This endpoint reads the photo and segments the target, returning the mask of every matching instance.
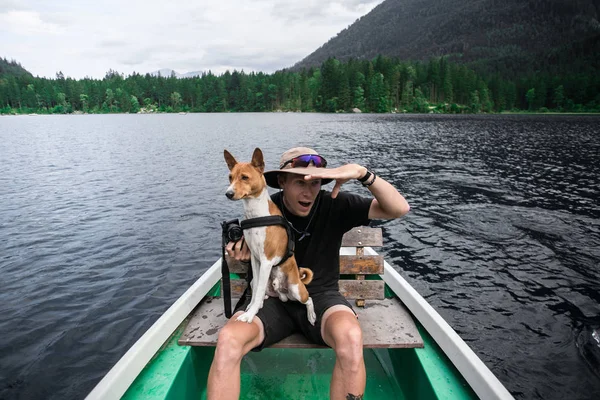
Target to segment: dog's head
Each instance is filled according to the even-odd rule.
[[[252,160],[248,163],[243,163],[237,162],[235,158],[226,150],[224,150],[224,157],[230,172],[229,177],[230,185],[225,193],[228,198],[232,200],[238,200],[246,198],[255,198],[261,193],[266,186],[266,183],[263,174],[265,168],[262,151],[257,147],[253,153]]]

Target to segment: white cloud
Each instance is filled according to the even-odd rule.
[[[290,21],[297,21],[301,22],[306,21],[310,23],[344,21],[354,22],[354,20],[347,20],[350,18],[360,16],[368,13],[371,9],[383,1],[367,0],[336,0],[332,1],[310,0],[306,0],[302,2],[290,1],[273,1],[273,14],[277,17]]]
[[[15,0],[0,0],[0,14],[8,11],[12,11],[26,9],[22,2]]]
[[[43,35],[48,34],[55,35],[61,33],[62,30],[60,26],[49,22],[43,21],[39,13],[35,11],[13,10],[9,10],[0,14],[0,31],[3,31],[19,35]]]
[[[42,0],[18,2],[0,0],[0,42],[1,56],[17,60],[35,75],[52,76],[60,70],[68,76],[79,78],[86,76],[102,77],[110,68],[129,75],[134,71],[143,73],[169,67],[180,72],[211,70],[217,74],[229,69],[270,72],[293,65],[384,0],[306,0],[302,2],[287,0],[255,0],[251,1],[225,0],[198,1],[172,0],[168,2],[148,0],[85,2],[75,0],[47,2]]]

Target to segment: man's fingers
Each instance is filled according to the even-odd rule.
[[[306,175],[305,174],[304,179],[308,181],[312,180],[321,179],[333,179],[333,177],[328,174],[314,174],[310,175]]]
[[[240,240],[236,242],[230,242],[226,244],[225,250],[228,255],[237,259],[242,249],[243,240]]]
[[[241,254],[241,258],[244,260],[246,260],[250,259],[250,253],[248,249],[246,248],[244,248]]]
[[[242,241],[241,239],[233,243],[232,250],[233,255],[236,260],[240,260],[241,255],[241,251],[243,239]]]
[[[251,254],[248,246],[243,237],[236,242],[230,242],[226,245],[225,250],[228,255],[236,260],[240,260],[245,261],[249,260]]]
[[[340,190],[342,184],[340,181],[336,181],[336,183],[332,191],[331,196],[331,197],[335,199],[337,196]]]

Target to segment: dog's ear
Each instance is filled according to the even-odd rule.
[[[233,156],[226,150],[224,150],[224,157],[226,162],[229,169],[230,170],[232,170],[237,163],[237,162]]]
[[[251,164],[256,168],[262,173],[264,172],[265,165],[264,163],[263,156],[262,152],[260,148],[255,148],[254,152],[253,153]]]

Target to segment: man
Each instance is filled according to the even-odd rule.
[[[279,207],[295,234],[295,257],[299,266],[312,269],[314,275],[313,280],[307,287],[314,303],[317,320],[313,327],[308,321],[305,307],[296,302],[283,302],[276,298],[268,298],[252,323],[236,321],[236,317],[243,312],[247,303],[238,305],[233,316],[220,331],[215,354],[208,378],[208,400],[238,399],[240,394],[240,368],[242,357],[251,350],[259,351],[298,331],[317,343],[330,346],[336,354],[336,361],[332,375],[330,390],[330,399],[363,399],[366,378],[361,327],[351,306],[338,291],[339,270],[339,251],[343,234],[354,227],[368,224],[370,219],[394,219],[404,215],[410,210],[407,201],[393,186],[364,167],[357,164],[349,164],[336,168],[327,168],[326,160],[315,151],[309,148],[299,147],[286,151],[281,157],[279,170],[264,172],[268,186],[283,189],[270,197]],[[352,179],[357,179],[373,194],[374,200],[340,191],[341,185]],[[228,244],[226,250],[229,255],[239,260],[250,260],[250,253],[242,241]],[[336,180],[332,192],[321,190],[321,186]]]

